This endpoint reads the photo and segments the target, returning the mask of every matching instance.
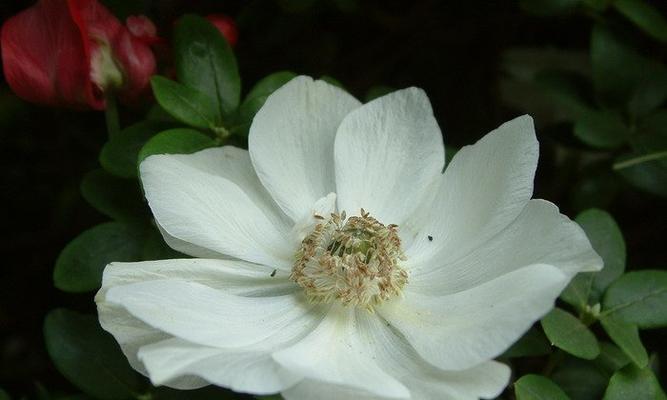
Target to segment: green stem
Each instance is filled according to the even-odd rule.
[[[118,111],[116,99],[113,94],[107,94],[105,99],[106,101],[105,115],[107,131],[110,138],[120,131],[120,124]]]
[[[639,164],[646,162],[655,160],[667,157],[667,151],[660,151],[662,152],[657,152],[644,155],[632,158],[619,162],[613,164],[613,169],[618,170],[633,166]]]

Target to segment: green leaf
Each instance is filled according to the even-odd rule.
[[[574,72],[555,70],[543,70],[536,74],[534,78],[535,84],[548,96],[549,100],[558,106],[572,119],[576,119],[587,113],[592,109],[588,100],[589,95],[585,88],[586,83],[586,78]]]
[[[611,378],[603,399],[606,400],[660,400],[665,399],[665,395],[657,379],[649,367],[640,369],[633,365],[629,365],[614,374]]]
[[[619,114],[610,111],[600,110],[590,110],[580,113],[574,127],[574,135],[587,144],[594,147],[608,149],[616,148],[626,143],[630,135],[630,131]]]
[[[655,7],[643,0],[614,0],[613,5],[619,12],[627,17],[631,21],[649,35],[663,43],[667,43],[667,21]]]
[[[9,395],[6,391],[1,388],[0,389],[0,400],[11,400],[10,396]]]
[[[593,30],[591,38],[591,60],[593,71],[593,79],[595,86],[605,99],[616,105],[625,105],[629,103],[629,107],[632,113],[638,115],[645,114],[667,98],[667,68],[657,62],[642,55],[625,39],[627,35],[623,36],[615,34],[609,29],[601,25],[596,25]]]
[[[255,115],[264,104],[268,96],[294,78],[296,74],[290,71],[281,71],[269,75],[262,79],[252,88],[239,108],[239,112],[235,122],[235,126],[230,129],[232,133],[244,136],[248,135],[249,128]]]
[[[567,303],[571,305],[581,312],[585,310],[588,305],[592,290],[593,280],[595,276],[595,272],[583,272],[578,274],[571,280],[569,284],[561,294],[560,298]]]
[[[68,292],[84,292],[96,290],[101,286],[102,273],[106,265],[113,261],[136,261],[140,260],[143,242],[143,231],[131,226],[116,222],[110,222],[95,226],[85,231],[69,243],[61,252],[56,261],[53,277],[55,286],[61,290]]]
[[[620,348],[613,344],[608,342],[600,342],[600,354],[594,362],[611,373],[612,373],[632,362],[626,354]]]
[[[105,170],[116,176],[123,178],[137,178],[137,158],[140,150],[149,139],[159,132],[169,128],[169,124],[159,121],[143,121],[136,124],[132,125],[115,135],[104,145],[100,154],[100,163]]]
[[[223,116],[231,116],[238,107],[240,101],[241,83],[235,56],[229,45],[217,29],[207,19],[194,15],[186,15],[177,22],[174,35],[174,49],[176,70],[179,81],[185,85],[206,95],[221,111]]]
[[[395,88],[388,86],[382,85],[378,85],[370,88],[367,92],[365,98],[365,102],[369,102],[377,98],[381,97],[390,93],[396,90]]]
[[[267,76],[258,81],[247,94],[245,101],[259,97],[267,97],[275,91],[297,76],[293,71],[278,71]]]
[[[146,237],[142,251],[142,260],[158,260],[165,259],[188,258],[190,257],[183,254],[169,247],[165,242],[162,236],[157,229],[151,229]]]
[[[638,329],[636,325],[623,322],[612,316],[601,317],[601,323],[604,329],[612,340],[617,344],[638,367],[643,368],[648,365],[648,355],[640,339]]]
[[[549,379],[544,376],[531,374],[523,376],[514,383],[517,400],[569,400],[569,398],[559,386]]]
[[[101,169],[97,169],[89,172],[85,175],[81,184],[81,193],[85,200],[97,210],[113,219],[123,222],[134,223],[139,222],[148,218],[147,207],[143,200],[143,196],[136,180],[119,178],[113,176]]]
[[[562,388],[572,400],[599,400],[604,392],[606,386],[609,379],[609,375],[592,362],[574,358],[567,358],[554,372],[551,379]]]
[[[535,327],[533,327],[508,349],[500,358],[507,358],[530,357],[545,355],[551,353],[551,346],[543,332]]]
[[[198,128],[207,129],[212,129],[221,125],[222,118],[217,104],[213,101],[205,94],[197,90],[159,76],[154,76],[151,80],[154,95],[158,103],[171,115],[178,120],[184,123]]]
[[[542,16],[550,16],[570,12],[581,4],[581,0],[520,0],[519,3],[521,9],[529,13]]]
[[[542,319],[541,323],[547,337],[553,345],[563,350],[580,358],[587,359],[595,359],[599,354],[599,346],[595,337],[589,329],[578,319],[569,313],[559,308],[555,308]]]
[[[626,273],[613,283],[607,290],[603,298],[603,316],[612,315],[628,323],[635,324],[640,328],[654,328],[667,326],[667,271],[655,270],[643,270]]]
[[[592,283],[592,296],[593,302],[597,302],[604,291],[612,282],[622,275],[625,269],[626,259],[626,248],[624,239],[621,230],[612,216],[608,213],[602,210],[596,209],[590,209],[578,214],[575,220],[585,232],[590,241],[593,248],[600,256],[604,263],[603,269],[594,275]]]
[[[44,323],[44,333],[47,351],[59,371],[81,390],[94,397],[101,399],[126,399],[133,398],[144,391],[145,387],[144,379],[132,369],[113,338],[100,327],[97,318],[93,316],[84,315],[64,309],[58,309],[50,312],[47,316]]]
[[[159,133],[149,140],[143,147],[139,153],[138,158],[138,165],[146,158],[151,155],[160,154],[190,154],[216,145],[216,142],[210,137],[192,129],[184,128],[177,128],[164,131]]]

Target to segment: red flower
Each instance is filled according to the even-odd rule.
[[[218,29],[232,47],[235,46],[238,40],[238,31],[235,23],[233,19],[228,16],[224,14],[210,14],[205,17]]]
[[[123,26],[106,8],[95,0],[40,0],[37,4],[11,18],[3,25],[0,37],[5,78],[14,92],[25,100],[46,105],[83,109],[88,108],[105,109],[104,93],[108,91],[117,91],[122,99],[132,100],[144,92],[149,86],[149,80],[155,69],[155,59],[149,46],[156,38],[154,25],[145,17],[128,17],[128,27]]]

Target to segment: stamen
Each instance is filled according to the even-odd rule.
[[[361,208],[360,216],[353,216],[347,219],[345,212],[340,214],[334,213],[326,221],[322,216],[314,215],[315,219],[322,220],[302,242],[290,278],[304,288],[309,300],[315,303],[326,303],[338,301],[346,305],[364,307],[373,313],[374,307],[391,298],[400,295],[402,288],[407,282],[407,272],[400,267],[400,262],[405,260],[398,234],[398,226],[394,224],[385,226]]]

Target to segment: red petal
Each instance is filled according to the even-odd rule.
[[[95,0],[68,0],[75,20],[82,30],[88,34],[90,50],[95,51],[100,42],[105,43],[111,46],[113,55],[123,74],[124,82],[119,94],[123,98],[130,102],[134,101],[136,97],[141,95],[149,89],[150,78],[154,73],[156,68],[154,56],[147,42],[132,35],[128,29],[124,26],[101,4]],[[150,30],[147,23],[153,26],[153,35],[155,35],[155,29],[151,21],[144,17],[144,28]]]
[[[228,42],[231,46],[235,46],[238,40],[238,30],[234,21],[232,18],[224,14],[210,14],[205,17],[218,29]]]
[[[1,37],[3,64],[5,76],[12,90],[19,96],[29,101],[47,105],[77,108],[89,108],[104,109],[103,99],[95,95],[90,78],[90,56],[88,46],[64,2],[60,0],[40,0],[36,5],[7,20],[2,29]]]

